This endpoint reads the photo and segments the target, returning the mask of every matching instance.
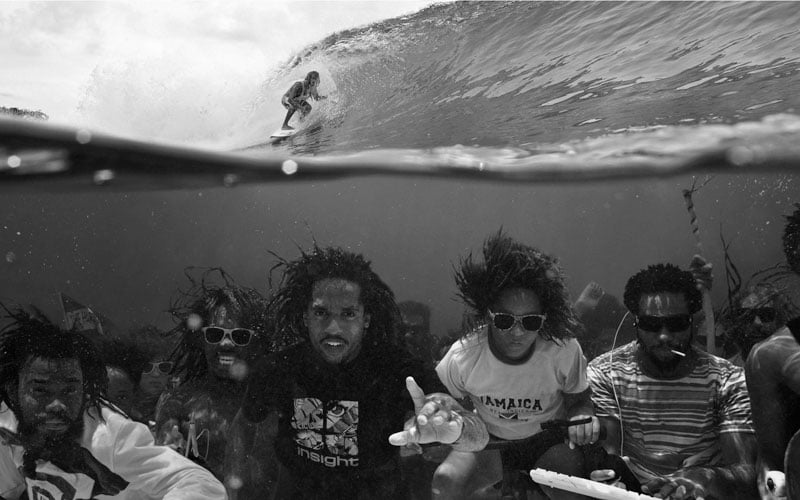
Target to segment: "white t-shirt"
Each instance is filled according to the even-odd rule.
[[[487,327],[455,342],[435,369],[443,383],[455,398],[469,397],[492,435],[504,439],[513,440],[527,438],[541,431],[540,423],[554,419],[566,418],[564,395],[584,392],[588,387],[586,372],[587,363],[577,340],[573,338],[560,341],[537,340],[531,357],[521,364],[515,365],[502,362],[492,353],[488,341]]]

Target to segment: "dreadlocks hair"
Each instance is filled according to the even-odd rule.
[[[0,304],[5,313],[5,318],[11,321],[0,332],[0,381],[0,401],[5,402],[18,416],[20,410],[14,398],[10,398],[7,387],[12,381],[15,388],[19,386],[19,375],[25,366],[34,359],[63,360],[76,359],[80,366],[83,378],[83,390],[86,408],[95,408],[98,418],[102,419],[101,409],[104,407],[119,411],[106,397],[108,379],[105,366],[94,344],[81,334],[73,330],[66,330],[53,323],[37,309],[33,308],[33,314],[20,307],[10,308],[4,304]]]
[[[796,209],[791,215],[786,216],[787,222],[782,239],[784,252],[788,264],[791,270],[800,275],[800,203],[795,204]]]
[[[696,286],[695,280],[691,272],[683,270],[671,263],[651,265],[632,276],[627,282],[623,297],[624,304],[632,314],[638,315],[641,296],[645,294],[670,293],[679,293],[684,295],[690,315],[694,314],[702,308],[702,295]]]
[[[543,312],[548,316],[539,333],[542,338],[557,341],[575,337],[580,328],[571,305],[565,283],[565,276],[556,258],[544,253],[538,249],[521,243],[504,234],[502,227],[498,232],[486,239],[483,246],[483,262],[477,262],[471,252],[465,258],[461,258],[458,265],[454,270],[455,283],[458,289],[457,295],[472,312],[466,326],[474,327],[480,325],[503,291],[512,288],[522,288],[530,290],[539,298]]]
[[[792,315],[792,305],[783,290],[771,282],[758,282],[748,286],[734,295],[731,301],[732,307],[725,307],[719,315],[718,324],[722,326],[722,333],[723,344],[726,354],[734,354],[738,349],[745,360],[752,346],[758,341],[762,340],[779,328],[785,325]],[[754,338],[750,322],[752,320],[741,306],[743,301],[751,297],[757,301],[751,304],[749,308],[773,308],[775,312],[774,325],[770,326],[769,331],[755,332],[764,335],[760,338]]]
[[[337,247],[320,247],[315,243],[308,253],[302,249],[300,257],[293,261],[288,261],[273,253],[278,260],[270,272],[270,287],[277,290],[269,304],[269,315],[283,344],[288,345],[306,340],[308,335],[303,319],[311,301],[314,284],[325,279],[341,279],[360,285],[360,300],[370,317],[364,340],[375,346],[379,344],[390,344],[397,345],[397,325],[400,315],[392,290],[371,268],[371,263],[362,256]],[[273,287],[272,273],[281,268],[283,272],[277,286]]]
[[[178,324],[168,335],[180,335],[178,343],[169,358],[175,363],[172,374],[182,374],[184,383],[204,378],[208,372],[204,340],[200,327],[209,324],[215,311],[222,307],[226,308],[229,316],[238,319],[241,327],[254,330],[255,336],[251,343],[255,342],[253,352],[258,352],[257,346],[266,341],[266,300],[256,289],[238,285],[222,268],[197,268],[191,267],[185,269],[185,274],[192,284],[188,290],[179,292],[173,300],[169,311]],[[198,280],[192,273],[198,270],[202,271]]]

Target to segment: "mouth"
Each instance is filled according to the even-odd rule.
[[[326,348],[331,349],[341,349],[345,347],[347,343],[343,339],[336,337],[326,337],[321,341],[321,345]]]
[[[41,423],[40,425],[41,428],[48,432],[58,433],[66,431],[69,427],[69,423],[62,419],[48,419]]]
[[[219,355],[217,359],[218,359],[219,364],[223,366],[229,367],[233,365],[236,359],[236,357],[231,355]]]

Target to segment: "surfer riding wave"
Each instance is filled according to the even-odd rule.
[[[301,119],[310,112],[312,108],[308,101],[309,97],[318,100],[325,99],[327,96],[319,96],[317,88],[320,82],[320,77],[318,71],[310,71],[302,81],[296,81],[282,97],[281,102],[288,111],[282,126],[282,130],[293,130],[293,127],[289,126],[289,121],[297,110],[299,110]]]

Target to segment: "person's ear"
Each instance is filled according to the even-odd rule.
[[[369,313],[365,313],[364,318],[364,329],[368,329],[369,328],[370,322],[371,317]]]
[[[304,325],[307,330],[308,328],[308,313],[309,312],[305,311],[302,316],[303,325]]]

